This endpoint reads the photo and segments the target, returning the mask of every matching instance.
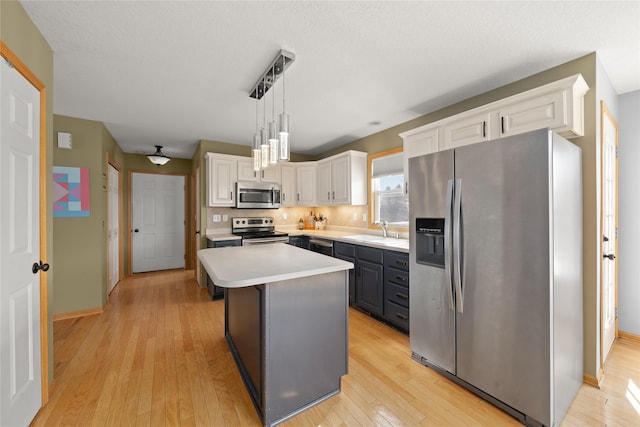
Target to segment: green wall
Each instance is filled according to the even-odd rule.
[[[52,147],[53,99],[53,52],[47,42],[21,6],[19,2],[10,0],[1,0],[0,5],[0,38],[11,50],[45,86],[46,96],[46,113],[47,147]],[[53,325],[52,321],[53,301],[54,279],[56,275],[56,265],[53,250],[52,212],[49,205],[52,199],[51,188],[41,189],[47,192],[46,237],[46,246],[47,256],[43,261],[51,264],[51,269],[47,272],[48,284],[48,352],[49,382],[53,381]],[[52,164],[52,151],[47,148],[46,157],[46,171],[50,176]]]

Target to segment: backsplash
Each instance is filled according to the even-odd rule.
[[[207,229],[223,229],[230,230],[231,226],[231,218],[245,216],[251,217],[266,216],[270,216],[274,217],[277,226],[288,225],[296,226],[299,219],[309,215],[311,211],[317,216],[320,214],[327,218],[327,225],[332,226],[339,226],[361,228],[368,228],[368,206],[321,206],[319,207],[289,207],[277,209],[243,209],[227,208],[221,207],[219,208],[207,207]],[[214,215],[220,215],[221,221],[216,223],[212,220]],[[227,220],[223,220],[226,214]]]

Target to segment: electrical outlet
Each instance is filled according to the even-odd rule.
[[[287,213],[283,213],[282,218],[284,219],[282,220],[287,220],[288,218],[288,217]]]
[[[228,222],[228,215],[224,214],[223,216],[222,214],[222,220],[226,222],[227,220]]]
[[[353,213],[353,221],[357,221],[358,219],[358,215],[357,213]]]
[[[220,222],[221,220],[221,215],[213,215],[213,222]]]
[[[367,215],[365,212],[362,216],[362,220],[363,222],[367,222]]]

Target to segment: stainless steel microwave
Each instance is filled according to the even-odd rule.
[[[238,181],[236,184],[236,208],[265,209],[276,209],[281,207],[281,185],[274,183],[261,183],[246,181]]]

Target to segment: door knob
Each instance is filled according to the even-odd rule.
[[[610,239],[606,236],[603,236],[603,240],[604,242],[608,242],[609,240]]]
[[[135,228],[137,229],[134,229],[134,232],[137,233],[139,232],[139,229]]]
[[[41,260],[40,261],[39,263],[34,263],[32,267],[32,271],[34,275],[35,274],[40,270],[42,270],[44,272],[48,271],[49,267],[49,264],[45,263],[43,264]]]
[[[195,234],[199,235],[200,233],[199,229],[198,231],[195,231]]]
[[[614,254],[605,254],[604,253],[603,258],[608,258],[610,260],[614,260],[616,258]]]

